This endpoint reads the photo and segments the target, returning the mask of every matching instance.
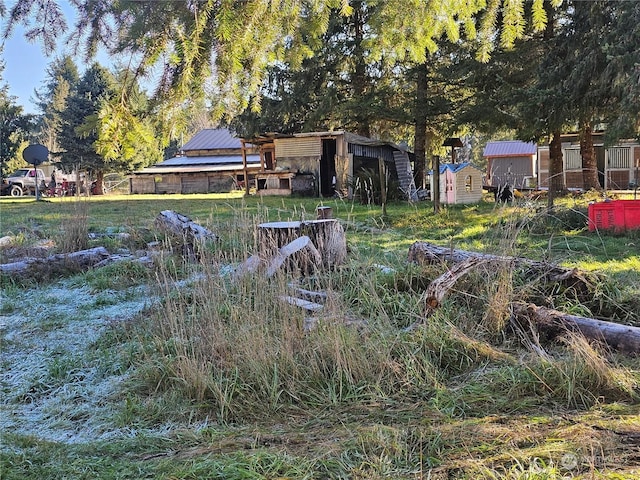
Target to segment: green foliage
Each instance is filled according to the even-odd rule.
[[[113,79],[107,70],[97,64],[94,64],[86,70],[72,94],[68,97],[62,115],[63,124],[58,139],[61,148],[64,153],[60,157],[60,164],[66,171],[72,171],[76,169],[95,173],[107,170],[105,158],[96,151],[96,144],[100,127],[98,115],[102,106],[113,94]]]
[[[61,131],[63,122],[62,114],[66,107],[66,101],[78,86],[79,76],[76,64],[70,56],[64,56],[51,62],[48,66],[46,72],[47,76],[43,87],[35,92],[38,108],[42,113],[39,117],[39,130],[37,134],[40,143],[46,146],[54,157],[60,153],[60,148],[58,142],[58,136]]]
[[[15,98],[10,96],[8,92],[8,85],[4,84],[2,76],[3,65],[0,61],[0,178],[4,177],[18,168],[23,167],[25,163],[21,155],[19,155],[28,137],[33,126],[31,116],[23,114],[23,108],[15,103]],[[0,52],[3,50],[0,45]]]

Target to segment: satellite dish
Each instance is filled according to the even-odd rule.
[[[35,166],[39,165],[47,160],[49,151],[44,145],[38,144],[32,144],[25,148],[23,152],[23,157],[26,162]]]

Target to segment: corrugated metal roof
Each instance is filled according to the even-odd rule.
[[[231,149],[241,149],[241,142],[239,138],[234,137],[228,129],[204,129],[195,134],[182,148],[183,151],[198,150]]]
[[[196,166],[192,165],[186,166],[176,166],[160,167],[156,166],[148,167],[134,173],[134,175],[145,174],[160,174],[195,173],[218,172],[242,172],[243,168],[242,164],[228,164],[224,165],[214,165]],[[247,166],[247,171],[259,171],[261,165],[251,164]]]
[[[196,166],[213,165],[234,164],[242,166],[243,162],[241,153],[236,155],[221,155],[199,156],[179,156],[166,160],[155,165],[158,168],[173,166]],[[246,154],[247,164],[260,164],[260,158],[259,154]]]
[[[488,142],[484,149],[483,156],[486,157],[499,157],[522,156],[528,156],[536,154],[537,146],[534,142],[525,142],[517,140],[512,141],[502,141]]]

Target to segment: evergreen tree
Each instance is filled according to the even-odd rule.
[[[67,98],[65,109],[62,113],[62,125],[58,139],[62,151],[59,156],[61,166],[67,171],[85,171],[96,178],[97,184],[101,187],[103,174],[108,168],[108,161],[97,150],[97,145],[100,129],[100,113],[103,106],[114,94],[112,77],[109,72],[98,64],[93,64],[82,76],[74,93]]]
[[[62,126],[62,113],[65,108],[67,98],[73,93],[79,81],[78,68],[70,56],[64,56],[53,61],[48,65],[46,72],[47,76],[42,89],[36,91],[36,105],[42,113],[40,117],[38,138],[39,142],[47,147],[51,153],[59,152],[58,136]]]
[[[106,98],[100,103],[97,115],[97,125],[98,133],[95,143],[96,152],[103,158],[105,165],[110,171],[130,172],[160,161],[162,157],[162,143],[157,139],[161,138],[157,131],[157,123],[153,120],[155,116],[149,114],[149,101],[145,92],[141,90],[132,71],[122,68],[115,82],[109,88],[127,95],[126,101],[120,96],[107,94]]]

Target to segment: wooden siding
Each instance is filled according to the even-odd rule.
[[[206,175],[198,175],[196,176],[184,175],[181,180],[182,182],[182,193],[188,194],[191,193],[204,193],[208,192],[209,181]]]
[[[181,179],[180,175],[174,174],[170,174],[166,175],[154,175],[155,187],[155,193],[182,193],[182,186]]]
[[[318,158],[322,156],[322,139],[319,137],[303,137],[301,138],[279,138],[274,140],[276,160],[278,163],[278,167],[282,157],[316,157]]]
[[[630,188],[630,184],[633,178],[629,170],[609,170],[607,173],[607,188],[615,190],[625,190]]]
[[[220,175],[215,176],[211,175],[208,178],[208,193],[224,193],[233,191],[236,187],[236,183],[234,180],[235,175],[231,175],[218,176]]]
[[[151,194],[155,193],[155,182],[153,176],[135,176],[130,178],[130,192],[133,194]]]
[[[584,188],[583,172],[582,169],[577,170],[565,170],[565,183],[568,188],[573,188],[580,189]]]

